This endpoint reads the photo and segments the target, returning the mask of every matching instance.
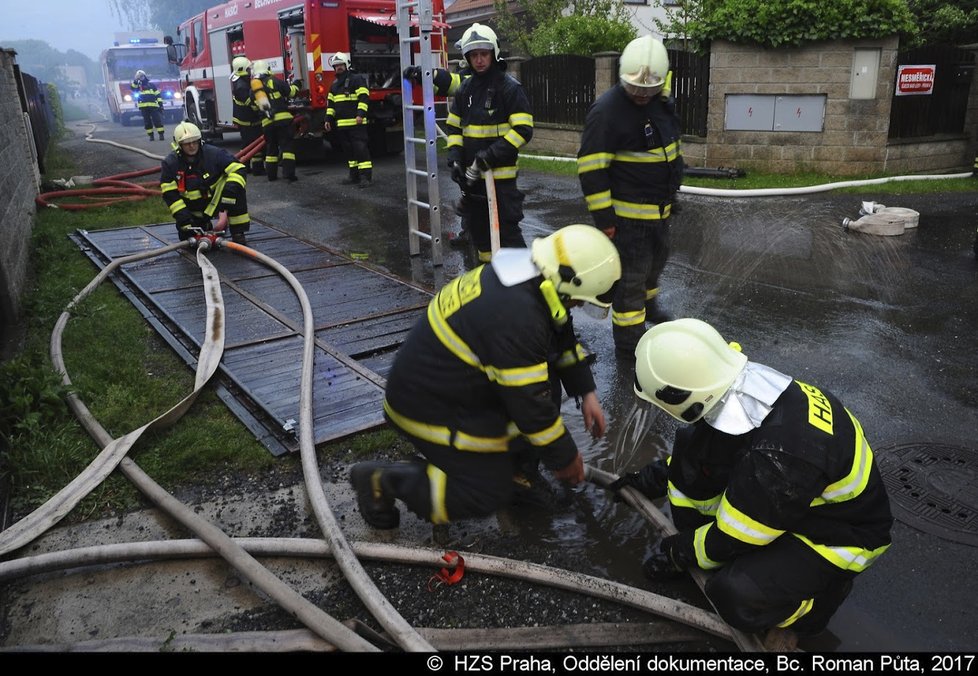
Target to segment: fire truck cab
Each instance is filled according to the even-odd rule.
[[[232,122],[231,61],[241,54],[253,62],[260,59],[268,63],[274,74],[290,82],[301,81],[301,91],[290,103],[297,138],[321,146],[325,136],[323,129],[329,88],[336,76],[327,59],[338,51],[351,55],[352,70],[364,76],[371,94],[368,119],[371,150],[378,154],[403,150],[400,49],[394,0],[233,0],[214,7],[181,23],[177,37],[187,51],[180,66],[186,118],[198,125],[206,136],[215,137],[238,130]],[[444,47],[443,0],[433,0],[437,31],[432,33],[432,51],[443,66],[448,62]]]

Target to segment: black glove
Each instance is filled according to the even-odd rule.
[[[484,149],[477,152],[475,156],[475,164],[480,171],[486,171],[492,168],[490,162],[491,154],[488,149]]]
[[[651,554],[645,561],[642,567],[644,573],[649,580],[660,582],[675,579],[681,576],[688,563],[678,555],[678,535],[673,535],[657,542],[654,546]]]
[[[417,84],[421,84],[422,72],[421,67],[415,66],[410,66],[405,68],[403,72],[403,78],[411,81]]]
[[[637,472],[625,474],[608,486],[608,490],[615,492],[615,501],[621,501],[618,491],[627,486],[635,488],[649,499],[655,499],[663,497],[666,493],[668,484],[668,469],[666,463],[660,459],[656,459]]]
[[[293,81],[293,85],[297,88],[298,92],[303,90],[303,83],[301,79],[299,79]]]
[[[451,179],[461,187],[466,187],[467,183],[465,175],[465,168],[460,164],[454,161],[449,161],[449,168],[451,172]]]

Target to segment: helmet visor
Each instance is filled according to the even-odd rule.
[[[663,82],[653,85],[639,85],[628,82],[622,77],[621,82],[622,86],[626,93],[632,96],[642,98],[656,96],[663,90]]]
[[[692,391],[678,388],[667,384],[654,392],[645,392],[636,372],[634,380],[634,391],[641,398],[661,406],[675,416],[691,424],[703,416],[704,406],[701,402],[695,402],[684,408],[680,406],[690,399]]]

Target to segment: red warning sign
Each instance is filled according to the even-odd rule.
[[[906,95],[928,95],[932,93],[936,69],[936,65],[900,65],[898,69],[895,95],[899,96]]]

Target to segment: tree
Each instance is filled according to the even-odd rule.
[[[76,88],[66,77],[65,66],[79,66],[83,68],[89,84],[93,85],[101,80],[98,65],[87,56],[73,49],[63,52],[57,50],[42,40],[31,39],[7,42],[4,46],[16,51],[18,63],[21,69],[44,82],[53,84],[66,93]]]
[[[938,44],[953,45],[973,44],[978,42],[978,0],[958,0],[951,2],[944,0],[908,0],[908,5],[916,20],[919,32],[913,43],[919,45],[934,45]]]
[[[621,51],[628,42],[635,37],[635,30],[621,0],[534,0],[494,0],[498,33],[508,41],[518,53],[530,56],[563,53],[589,56],[601,51]]]
[[[154,28],[163,32],[168,35],[175,33],[177,27],[185,20],[213,6],[220,4],[218,0],[109,0],[113,13],[121,20],[127,22],[130,29],[134,30],[148,28]]]

